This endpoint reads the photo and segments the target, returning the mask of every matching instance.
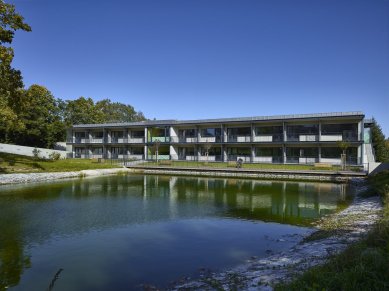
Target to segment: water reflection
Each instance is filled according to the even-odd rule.
[[[126,175],[88,179],[79,179],[50,183],[0,187],[0,290],[18,285],[23,273],[34,263],[34,259],[30,260],[29,249],[37,249],[46,242],[53,239],[58,240],[84,234],[114,230],[132,225],[139,226],[189,219],[191,223],[178,225],[170,235],[183,236],[184,231],[188,232],[188,226],[195,227],[197,218],[229,218],[259,221],[277,222],[296,225],[307,225],[321,216],[338,210],[347,204],[349,190],[347,185],[328,183],[294,182],[265,181],[236,179],[225,179],[143,175]],[[187,238],[194,234],[186,233]],[[203,221],[201,227],[208,224]],[[177,228],[182,232],[177,234]]]

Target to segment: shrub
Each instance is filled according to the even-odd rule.
[[[60,159],[61,158],[61,154],[57,152],[53,152],[49,154],[49,158],[52,160],[56,161]]]
[[[35,148],[32,150],[32,151],[34,158],[39,159],[39,155],[41,152],[39,149]]]

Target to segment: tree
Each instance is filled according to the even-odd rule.
[[[11,67],[11,65],[14,55],[13,49],[9,46],[13,40],[15,31],[20,30],[31,31],[31,27],[24,22],[24,18],[15,11],[14,5],[8,4],[1,0],[0,1],[0,141],[9,141],[8,133],[14,129],[22,128],[23,126],[14,110],[16,108],[20,105],[20,91],[23,87],[21,72]]]
[[[65,112],[64,116],[66,125],[70,126],[74,124],[88,124],[99,123],[103,122],[103,114],[98,112],[95,107],[94,101],[90,98],[80,97],[75,100],[70,100],[66,101],[66,105]]]
[[[389,162],[389,148],[386,142],[385,137],[380,126],[373,117],[373,124],[371,128],[371,130],[372,142],[375,153],[376,159],[376,161],[381,162]]]
[[[142,112],[136,112],[133,106],[117,102],[113,102],[109,99],[102,100],[95,103],[91,98],[80,97],[80,98],[66,102],[65,117],[65,121],[68,127],[74,124],[85,124],[117,122],[128,122],[146,120]]]
[[[17,144],[19,144],[31,146],[52,148],[56,142],[65,140],[65,127],[61,115],[61,100],[56,99],[48,89],[39,85],[33,85],[23,92],[22,104],[17,117],[24,123],[24,128],[12,131],[13,139]]]
[[[350,146],[350,143],[346,141],[338,141],[337,143],[339,147],[342,151],[341,158],[341,162],[342,170],[345,170],[346,166],[346,154],[347,150]]]
[[[98,113],[101,114],[103,120],[100,122],[125,122],[140,121],[145,120],[144,116],[142,112],[136,112],[133,106],[117,102],[113,102],[109,99],[104,99],[97,102],[95,106]]]

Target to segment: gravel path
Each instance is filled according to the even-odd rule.
[[[43,173],[37,173],[15,174],[0,174],[0,185],[11,184],[27,183],[47,181],[70,178],[79,177],[94,176],[111,175],[116,174],[122,172],[126,172],[130,171],[126,168],[114,168],[110,169],[105,169],[87,170],[68,172]]]
[[[318,222],[316,228],[307,232],[307,237],[320,229],[327,229],[330,224],[335,225],[337,230],[329,237],[310,241],[303,240],[287,251],[271,255],[269,257],[261,259],[253,259],[245,264],[228,271],[220,273],[211,273],[204,274],[200,280],[191,282],[181,283],[171,290],[231,290],[232,286],[236,287],[240,290],[274,290],[271,286],[281,282],[288,281],[296,275],[313,266],[325,263],[329,256],[343,251],[349,244],[358,240],[371,229],[381,216],[382,205],[381,200],[378,196],[367,198],[362,198],[358,194],[366,188],[358,182],[357,189],[357,193],[351,205],[346,209],[340,212],[325,218]]]

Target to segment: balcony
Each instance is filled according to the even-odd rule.
[[[130,137],[132,138],[128,139],[128,143],[144,143],[144,138],[142,137]]]
[[[287,156],[286,159],[286,163],[297,164],[313,164],[319,162],[319,158],[317,156],[315,157],[305,157],[291,156]]]
[[[358,134],[354,132],[344,131],[346,132],[323,132],[321,135],[320,141],[358,141]]]
[[[283,134],[264,134],[262,135],[255,135],[253,141],[256,142],[282,142],[283,140]]]
[[[172,143],[193,143],[197,142],[197,137],[191,137],[177,136],[173,136],[169,138]]]
[[[113,144],[119,144],[128,143],[128,139],[126,138],[111,138],[110,143]]]
[[[154,137],[150,137],[149,139],[149,142],[156,143],[154,142],[166,143],[170,142],[170,137],[166,136],[158,136]]]
[[[222,136],[210,136],[208,137],[200,137],[199,142],[204,143],[213,143],[218,142],[219,144],[222,140]]]
[[[251,142],[251,135],[245,135],[247,136],[239,135],[236,136],[234,135],[230,136],[227,136],[227,142]]]
[[[318,141],[318,135],[316,134],[288,134],[287,137],[287,141],[292,141],[297,142],[295,141],[302,142],[313,142]]]
[[[257,156],[253,158],[253,163],[282,163],[283,161],[283,160],[282,156]]]
[[[242,162],[250,163],[251,161],[251,156],[245,155],[227,155],[227,160],[230,161],[238,161],[240,159],[244,161]]]

